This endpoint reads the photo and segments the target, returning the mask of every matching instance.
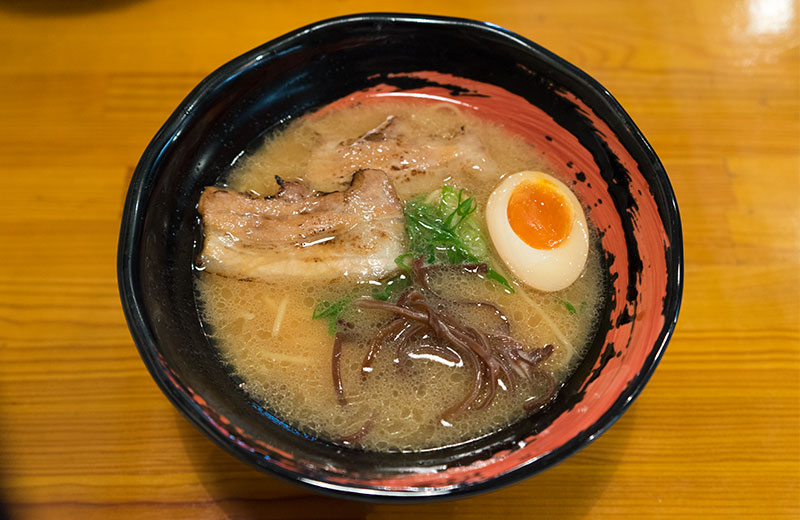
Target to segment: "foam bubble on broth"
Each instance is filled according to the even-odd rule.
[[[284,420],[301,430],[333,440],[356,433],[365,422],[372,420],[373,428],[359,443],[362,448],[383,451],[408,451],[454,444],[497,430],[523,417],[523,402],[546,391],[541,383],[520,384],[516,393],[501,391],[484,410],[472,410],[456,417],[448,427],[439,420],[443,411],[459,401],[468,393],[474,377],[470,366],[454,367],[422,358],[398,363],[392,346],[383,349],[376,359],[371,374],[362,382],[361,363],[368,350],[368,339],[389,317],[380,312],[348,308],[345,318],[355,326],[354,339],[342,347],[341,372],[348,405],[338,405],[331,374],[332,341],[326,320],[311,320],[315,304],[353,294],[353,286],[309,282],[287,285],[280,280],[247,282],[200,272],[195,283],[203,318],[224,360],[243,381],[245,390]],[[477,199],[481,214],[491,191],[505,174],[523,170],[553,171],[531,145],[495,126],[451,105],[387,100],[301,118],[267,140],[258,150],[240,162],[225,180],[230,189],[268,195],[277,192],[275,174],[286,180],[302,179],[323,192],[345,188],[355,168],[378,167],[389,173],[402,200],[439,189],[445,183],[465,188]],[[511,323],[512,335],[532,348],[553,344],[556,352],[543,364],[560,385],[574,369],[588,346],[602,301],[602,261],[595,242],[583,274],[572,286],[556,293],[541,293],[516,283],[517,294],[506,294],[495,283],[475,277],[446,274],[432,276],[432,282],[442,295],[475,300],[491,300],[504,310]],[[351,154],[337,154],[338,143],[347,143],[385,122],[390,115],[403,122],[395,127],[407,148],[401,151],[372,142]],[[491,328],[490,317],[462,308],[449,310],[466,323]],[[495,254],[493,262],[512,283],[513,279]],[[275,321],[283,304],[286,308],[278,327]],[[566,310],[565,300],[577,309],[575,316]],[[567,348],[559,338],[561,333],[575,349]],[[477,223],[486,230],[480,215]]]

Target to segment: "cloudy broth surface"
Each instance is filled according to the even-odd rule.
[[[474,383],[475,368],[466,363],[460,366],[423,356],[400,359],[392,347],[381,350],[368,377],[362,377],[362,364],[374,332],[392,318],[384,312],[347,307],[341,319],[353,325],[341,354],[341,378],[348,404],[340,405],[332,380],[331,358],[334,341],[325,320],[311,318],[317,304],[368,293],[369,283],[345,279],[326,283],[304,279],[241,280],[200,272],[196,278],[196,295],[206,329],[233,372],[242,379],[243,389],[283,421],[305,432],[334,442],[351,439],[364,428],[365,434],[349,442],[367,450],[406,451],[433,448],[463,442],[505,427],[526,415],[522,404],[547,392],[547,383],[534,378],[507,390],[504,384],[487,407],[471,410],[445,421],[442,412],[465,398]],[[444,183],[463,189],[477,200],[476,220],[487,238],[483,212],[489,195],[504,176],[523,170],[553,171],[536,149],[518,137],[456,105],[408,100],[385,100],[308,115],[272,135],[258,150],[240,160],[224,181],[230,189],[265,196],[277,193],[276,175],[285,180],[303,180],[314,189],[328,192],[346,189],[356,169],[373,168],[387,172],[402,202],[439,190]],[[574,369],[589,345],[602,303],[603,273],[596,237],[592,236],[586,269],[575,283],[563,290],[546,294],[518,283],[495,254],[489,263],[512,283],[515,292],[510,294],[494,281],[445,271],[431,277],[432,286],[443,296],[458,299],[491,301],[507,315],[512,335],[532,350],[550,344],[555,350],[542,366],[560,386]],[[445,310],[471,326],[491,328],[494,316],[470,307],[456,306]],[[384,128],[391,140],[372,139],[369,131]]]

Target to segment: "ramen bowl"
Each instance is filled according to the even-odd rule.
[[[625,111],[600,84],[571,64],[521,36],[491,24],[461,19],[399,14],[363,14],[322,21],[280,37],[225,64],[202,81],[175,110],[147,147],[133,175],[124,209],[118,252],[118,275],[122,303],[135,344],[157,385],[185,417],[227,452],[262,471],[316,491],[348,498],[379,501],[413,501],[460,497],[510,484],[545,470],[584,447],[613,424],[639,394],[657,366],[675,326],[682,292],[682,237],[677,203],[665,172],[654,152]],[[493,433],[459,445],[408,453],[378,453],[341,446],[300,432],[244,392],[203,331],[193,292],[194,263],[202,237],[196,205],[203,187],[216,183],[250,145],[287,121],[338,101],[399,94],[453,101],[501,125],[537,146],[583,202],[587,216],[599,233],[607,273],[606,300],[598,330],[584,360],[546,409]]]

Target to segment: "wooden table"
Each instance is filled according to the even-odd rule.
[[[800,513],[800,131],[799,4],[792,0],[645,1],[424,1],[250,2],[231,0],[221,3],[174,0],[0,0],[0,307],[0,500],[10,518],[427,518],[733,518],[797,518]],[[144,147],[176,105],[201,78],[227,60],[289,30],[325,17],[376,9],[456,15],[492,21],[531,38],[592,74],[623,104],[662,158],[678,196],[684,226],[686,255],[684,304],[677,331],[657,372],[637,402],[612,429],[574,457],[536,477],[500,491],[461,501],[412,506],[377,506],[319,497],[248,468],[212,444],[176,412],[148,375],[129,336],[117,295],[115,257],[122,202],[130,175]]]

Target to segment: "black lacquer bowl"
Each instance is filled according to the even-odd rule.
[[[118,258],[119,287],[126,317],[143,361],[166,396],[194,424],[227,451],[260,470],[322,492],[350,498],[403,501],[463,496],[515,482],[557,463],[584,446],[610,426],[639,394],[659,361],[676,323],[682,290],[682,235],[676,201],[662,164],[629,117],[604,88],[580,70],[528,40],[496,26],[469,20],[400,14],[363,14],[323,21],[278,38],[220,67],[195,88],[165,123],[144,152],[131,182],[122,222]],[[399,93],[453,99],[506,126],[543,150],[562,178],[573,179],[573,185],[601,239],[608,270],[608,301],[600,327],[586,359],[547,410],[481,439],[455,447],[410,454],[377,454],[334,445],[298,434],[248,397],[236,384],[202,330],[193,295],[193,265],[199,231],[196,207],[202,187],[216,183],[242,151],[281,122],[347,98]]]

